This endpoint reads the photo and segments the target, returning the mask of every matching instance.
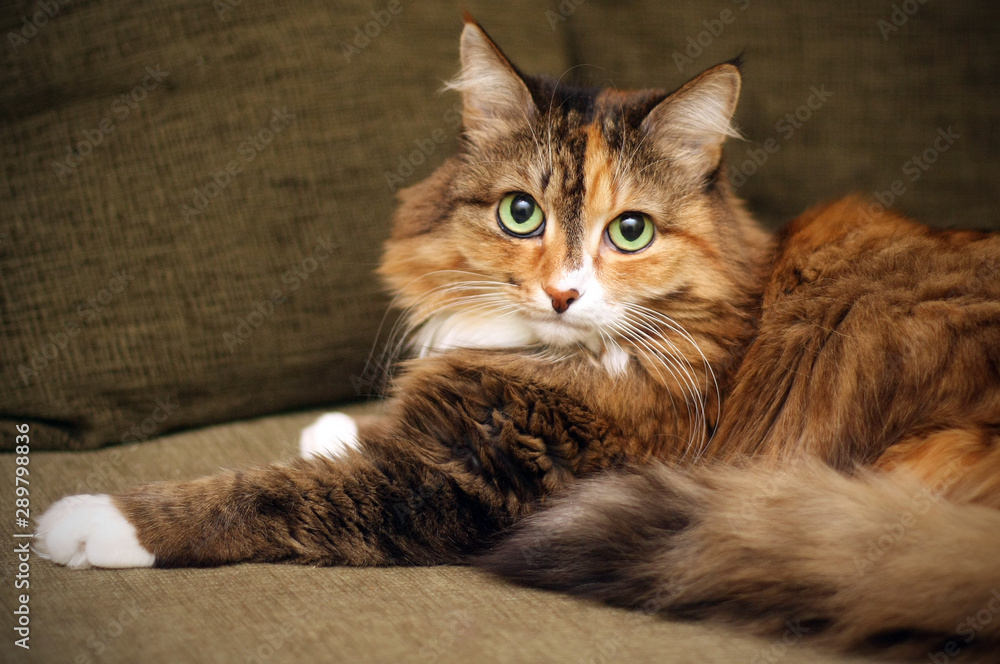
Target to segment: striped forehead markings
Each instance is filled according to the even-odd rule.
[[[545,168],[545,169],[542,175],[542,180],[541,185],[543,194],[548,187],[551,177],[552,173],[551,164]]]
[[[604,140],[600,119],[596,119],[567,133],[558,151],[561,175],[561,188],[558,206],[560,210],[560,221],[565,237],[568,267],[573,270],[582,267],[585,251],[586,213],[588,209],[588,201],[595,196],[606,198],[608,183],[607,147]],[[602,209],[611,203],[602,199],[597,208]]]
[[[564,224],[570,263],[574,266],[578,265],[582,259],[583,225],[583,204],[586,184],[585,175],[585,167],[587,144],[587,135],[582,132],[575,132],[565,146],[566,167],[563,172],[562,190],[564,197]]]

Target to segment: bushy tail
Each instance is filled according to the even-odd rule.
[[[849,477],[814,461],[783,466],[709,467],[686,471],[656,466],[631,474],[610,474],[590,480],[524,522],[512,536],[477,562],[483,567],[518,583],[574,593],[618,605],[687,618],[713,618],[746,624],[759,631],[842,650],[863,651],[942,662],[1000,660],[1000,511],[983,506],[952,504],[912,478],[863,471]]]

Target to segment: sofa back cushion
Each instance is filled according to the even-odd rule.
[[[727,143],[726,158],[731,178],[758,218],[776,228],[815,203],[857,192],[904,211],[923,222],[941,227],[1000,228],[1000,219],[990,193],[1000,179],[1000,161],[995,158],[1000,145],[1000,62],[996,45],[1000,35],[1000,5],[967,0],[939,3],[922,0],[847,0],[833,4],[804,5],[800,2],[743,0],[631,0],[626,19],[618,3],[602,0],[579,3],[558,29],[569,33],[575,60],[600,66],[579,68],[595,82],[626,87],[659,85],[670,89],[710,66],[743,54],[744,85],[735,120],[747,139]]]
[[[372,391],[364,368],[388,303],[374,273],[391,220],[395,191],[424,177],[452,146],[458,123],[458,96],[435,94],[457,70],[461,12],[449,4],[417,7],[400,1],[263,3],[192,0],[122,5],[108,0],[81,5],[54,3],[48,17],[36,2],[17,3],[3,14],[4,49],[0,49],[0,142],[5,153],[0,188],[0,339],[0,428],[5,448],[13,447],[13,422],[30,422],[36,449],[71,449],[142,440],[166,431],[362,397]],[[487,1],[466,3],[524,61],[547,71],[565,68],[564,45],[556,39],[539,41],[519,28],[520,16],[542,14],[538,4],[524,1],[493,8]]]

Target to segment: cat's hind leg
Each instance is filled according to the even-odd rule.
[[[945,428],[911,436],[887,449],[875,463],[875,467],[892,472],[904,472],[919,478],[934,494],[958,503],[974,503],[1000,509],[1000,435],[995,428],[971,425],[959,428]]]

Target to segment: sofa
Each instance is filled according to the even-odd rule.
[[[812,203],[856,191],[938,227],[999,228],[993,198],[999,181],[1000,9],[982,2],[905,0],[808,5],[787,0],[466,2],[189,0],[136,3],[15,0],[0,7],[0,145],[4,151],[0,182],[0,454],[3,550],[5,634],[0,660],[15,662],[863,662],[813,650],[799,628],[761,639],[729,626],[680,622],[517,587],[466,567],[354,569],[245,564],[215,569],[68,571],[30,554],[30,520],[65,493],[110,493],[141,482],[183,479],[296,455],[298,432],[325,410],[377,413],[390,359],[383,351],[397,314],[374,273],[399,190],[424,178],[455,147],[460,107],[456,94],[439,92],[455,71],[462,9],[469,9],[524,71],[566,75],[587,84],[673,88],[713,64],[743,55],[744,89],[736,121],[746,139],[726,146],[730,176],[748,206],[767,228],[777,229]]]

